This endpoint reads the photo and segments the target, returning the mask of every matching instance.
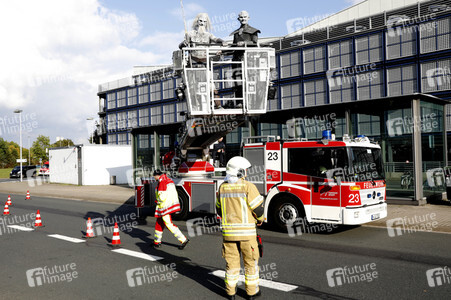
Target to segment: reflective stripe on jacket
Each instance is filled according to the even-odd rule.
[[[262,215],[257,215],[254,210],[263,205],[264,199],[260,194],[255,185],[242,179],[235,183],[224,182],[221,186],[220,185],[216,206],[218,214],[222,217],[221,223],[224,240],[234,241],[243,240],[249,240],[256,237],[256,220],[262,218]]]
[[[165,175],[167,174],[162,174],[159,179],[159,183],[156,192],[157,204],[155,212],[155,217],[160,217],[180,211],[180,206],[178,198],[178,194],[174,182]]]

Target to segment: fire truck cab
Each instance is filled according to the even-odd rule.
[[[281,141],[272,136],[265,137],[249,137],[244,139],[243,156],[251,162],[252,166],[248,171],[246,179],[256,185],[261,194],[265,196],[265,222],[270,222],[282,231],[299,221],[311,223],[327,223],[347,225],[364,224],[387,216],[386,193],[380,146],[369,141],[367,137],[350,138],[345,136],[342,141],[324,139],[320,141],[294,140]],[[178,189],[180,201],[187,211],[215,212],[215,199],[217,189],[223,181],[223,177],[214,177],[214,168],[206,169],[200,161],[196,170],[198,177],[184,176],[174,179]]]

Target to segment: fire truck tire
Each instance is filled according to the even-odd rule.
[[[178,220],[185,220],[188,214],[189,210],[189,200],[187,196],[183,190],[179,189],[177,189],[180,206],[181,210],[173,215],[173,219]]]
[[[293,222],[300,218],[303,218],[305,215],[304,209],[300,203],[291,197],[285,196],[281,196],[274,205],[272,222],[275,227],[279,230],[286,232],[287,230],[287,225],[291,222]]]

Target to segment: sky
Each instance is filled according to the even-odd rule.
[[[0,48],[0,138],[19,143],[19,115],[14,110],[21,110],[23,147],[28,148],[38,135],[49,136],[52,144],[61,137],[71,139],[78,144],[86,144],[91,133],[99,110],[98,84],[132,76],[134,66],[151,66],[171,63],[172,53],[183,39],[185,23],[189,31],[196,13],[207,12],[212,22],[212,32],[215,36],[227,39],[232,31],[239,27],[236,19],[239,12],[246,9],[250,15],[249,25],[261,30],[260,37],[278,37],[290,33],[295,29],[293,24],[308,24],[356,4],[362,0],[280,0],[276,1],[238,0],[219,1],[213,0],[183,0],[185,22],[183,17],[180,0],[38,0],[23,0],[19,1],[0,1],[0,34],[2,41]]]

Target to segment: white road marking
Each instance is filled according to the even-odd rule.
[[[289,292],[297,288],[299,287],[294,285],[283,283],[277,282],[270,280],[263,279],[259,279],[259,286],[278,290],[286,292]],[[216,271],[209,273],[211,274],[218,277],[224,278],[225,276],[225,271],[221,270],[216,270]],[[240,283],[245,281],[244,275],[239,275],[239,279]]]
[[[51,237],[67,241],[75,243],[81,243],[86,241],[84,240],[83,240],[75,238],[65,236],[57,234],[50,234],[49,237]]]
[[[19,230],[24,231],[32,231],[35,229],[31,228],[18,225],[7,225],[7,227],[8,227]]]
[[[118,253],[135,257],[147,260],[154,261],[160,260],[164,258],[157,256],[155,256],[143,253],[125,249],[120,248],[122,249],[115,249],[111,251]]]

